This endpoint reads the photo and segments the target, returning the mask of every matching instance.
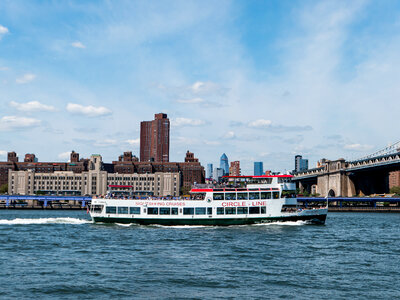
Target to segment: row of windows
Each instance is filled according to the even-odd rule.
[[[223,215],[246,214],[266,214],[266,206],[257,206],[255,207],[237,207],[239,208],[233,207],[225,207],[227,208],[219,207],[217,209],[217,215]]]
[[[108,179],[110,180],[127,181],[145,181],[150,180],[148,181],[153,181],[155,180],[154,177],[117,177],[109,176]]]
[[[225,215],[262,214],[266,214],[266,206],[257,206],[253,207],[225,207],[217,207],[217,215]],[[106,213],[111,214],[140,214],[140,207],[124,207],[106,206]],[[178,215],[178,208],[169,208],[161,207],[163,208],[154,207],[147,208],[147,215]],[[186,207],[183,210],[183,215],[212,215],[212,207],[198,207],[194,208]],[[182,208],[181,211],[182,214]]]
[[[128,214],[128,212],[129,210],[129,214],[140,214],[140,207],[123,207],[107,206],[106,209],[106,213],[113,214],[117,213],[118,210],[118,214]]]
[[[247,200],[268,199],[279,199],[279,191],[275,191],[271,192],[252,192],[246,193],[248,192],[226,193],[214,193],[213,196],[213,200]]]

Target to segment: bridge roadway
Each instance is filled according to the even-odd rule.
[[[47,207],[49,203],[55,202],[66,201],[75,201],[80,202],[82,208],[86,207],[86,205],[90,203],[92,198],[93,197],[81,196],[46,196],[26,195],[0,195],[0,200],[6,201],[5,204],[6,207],[9,207],[12,202],[21,200],[23,201],[32,200],[37,201],[41,203],[43,203],[43,207]]]
[[[400,165],[400,152],[396,152],[391,154],[383,155],[376,157],[357,160],[345,162],[342,166],[341,171],[345,171],[348,172],[366,169],[371,168],[381,167],[391,165],[396,165],[396,164]],[[299,180],[307,178],[317,177],[330,171],[326,167],[322,166],[322,167],[310,169],[304,171],[298,172],[294,174],[294,180]]]

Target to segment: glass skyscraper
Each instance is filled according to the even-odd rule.
[[[259,176],[263,175],[264,171],[263,173],[263,162],[254,162],[254,176]]]
[[[214,164],[211,163],[207,164],[207,171],[206,178],[212,178],[213,176],[213,165]]]
[[[308,159],[303,159],[301,155],[296,155],[295,158],[295,170],[293,171],[298,172],[308,170]]]
[[[220,168],[223,169],[224,175],[229,175],[229,167],[228,158],[225,153],[223,153],[220,159]]]

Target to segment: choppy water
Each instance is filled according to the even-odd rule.
[[[400,214],[330,213],[325,226],[311,226],[298,222],[252,226],[214,227],[177,227],[110,225],[92,224],[85,212],[67,211],[25,211],[1,210],[0,215],[0,299],[25,299],[29,298],[48,299],[128,299],[173,299],[182,298],[207,299],[212,298],[265,299],[351,299],[391,299],[400,298]]]

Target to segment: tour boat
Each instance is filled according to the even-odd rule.
[[[278,175],[270,176],[265,175],[261,176],[247,176],[225,177],[226,184],[209,188],[194,186],[190,192],[190,197],[148,197],[144,199],[128,199],[132,197],[117,197],[111,193],[104,197],[96,197],[91,200],[90,214],[93,222],[112,223],[134,223],[144,225],[150,225],[154,224],[170,226],[177,225],[240,225],[292,221],[304,221],[311,224],[324,224],[328,210],[327,204],[322,207],[307,208],[299,206],[295,192],[295,183],[291,182],[292,175]]]

